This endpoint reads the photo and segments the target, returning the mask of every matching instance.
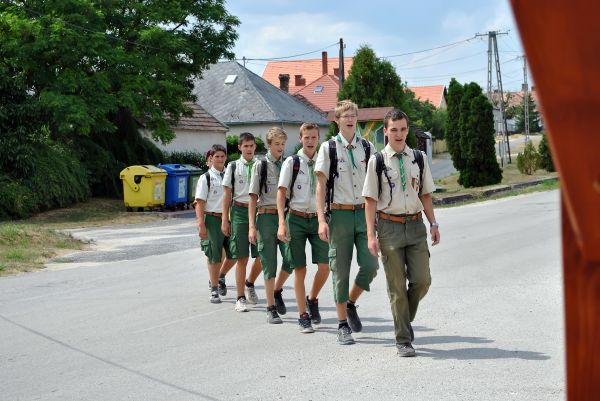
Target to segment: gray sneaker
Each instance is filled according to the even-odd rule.
[[[220,296],[226,296],[227,294],[227,289],[225,281],[225,278],[223,277],[218,280],[218,291]]]
[[[249,303],[255,305],[258,303],[259,299],[256,291],[254,286],[246,286],[246,295]]]
[[[287,313],[287,309],[283,299],[282,297],[282,293],[283,289],[278,290],[280,291],[275,290],[274,295],[275,301],[275,305],[277,309],[277,311],[280,315],[284,315]]]
[[[416,354],[415,350],[412,346],[411,343],[407,343],[403,344],[398,344],[396,345],[398,353],[399,356],[404,357],[412,357],[416,356]]]
[[[314,328],[312,327],[311,320],[308,314],[309,313],[303,313],[298,320],[299,328],[301,333],[314,333]]]
[[[210,302],[214,304],[222,303],[221,302],[221,300],[219,296],[218,291],[214,290],[216,291],[211,291]]]
[[[236,301],[235,310],[235,311],[240,312],[248,312],[247,303],[247,302],[245,298],[241,298]]]
[[[279,316],[275,307],[271,307],[273,308],[267,308],[267,322],[270,324],[282,324],[283,322],[281,318]]]
[[[356,310],[357,306],[353,304],[347,303],[347,307],[346,309],[347,313],[347,317],[348,323],[353,332],[358,332],[362,331],[362,324]]]
[[[311,301],[307,295],[306,300],[306,307],[310,315],[311,320],[313,324],[317,325],[321,323],[321,316],[319,311],[318,300],[317,298],[313,301]]]
[[[351,328],[345,325],[340,328],[338,328],[337,339],[338,343],[341,345],[350,345],[355,343],[355,342],[351,334],[352,332]]]

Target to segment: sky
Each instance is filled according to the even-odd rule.
[[[488,37],[472,38],[477,34],[483,34],[495,30],[509,33],[497,36],[504,90],[520,90],[523,80],[522,46],[509,2],[505,0],[453,0],[390,1],[378,0],[341,2],[337,1],[249,0],[231,0],[226,3],[228,11],[240,19],[241,24],[238,28],[239,37],[233,50],[237,58],[260,59],[288,56],[311,52],[307,55],[288,59],[321,58],[321,51],[326,50],[330,58],[339,55],[338,39],[343,38],[345,45],[345,56],[353,56],[360,46],[369,45],[379,57],[383,57],[392,63],[403,81],[409,86],[447,85],[453,76],[461,83],[476,82],[486,91],[487,85],[487,59]],[[261,76],[267,61],[249,60],[245,65],[251,70]],[[492,87],[497,87],[494,69]],[[423,50],[442,47],[428,52]],[[527,76],[531,86],[531,77]]]

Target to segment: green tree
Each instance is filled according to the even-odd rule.
[[[465,157],[465,168],[460,171],[460,182],[466,187],[472,187],[490,185],[495,184],[500,182],[502,178],[502,173],[497,161],[495,149],[493,109],[491,104],[485,95],[480,91],[469,103],[469,110],[464,129],[464,140],[462,144]],[[478,90],[473,85],[472,90],[474,94]]]
[[[529,126],[529,133],[536,133],[541,131],[540,123],[540,115],[537,110],[536,105],[530,93],[528,93],[528,104]],[[516,128],[517,132],[525,132],[525,112],[523,104],[515,106]]]
[[[543,132],[542,138],[538,146],[538,150],[540,159],[540,167],[545,170],[549,172],[555,172],[555,167],[553,161],[551,152],[548,144],[547,135]]]
[[[437,109],[433,112],[430,131],[434,139],[441,140],[445,138],[446,134],[446,124],[448,116],[447,110],[441,109]]]
[[[460,130],[459,126],[460,116],[460,106],[463,95],[464,89],[463,87],[456,79],[452,78],[448,87],[447,102],[447,111],[446,128],[445,130],[447,146],[454,165],[459,170],[464,166],[463,155],[460,149]]]
[[[223,0],[152,2],[136,2],[121,0],[94,2],[82,0],[32,0],[26,2],[6,1],[0,2],[0,52],[4,66],[0,72],[23,82],[29,94],[38,101],[48,117],[42,122],[48,126],[54,138],[67,139],[76,133],[114,133],[119,122],[124,120],[123,116],[131,115],[143,119],[156,138],[167,141],[174,137],[171,128],[183,114],[191,112],[182,103],[192,99],[193,79],[210,64],[222,57],[232,56],[231,49],[237,36],[234,29],[240,22],[225,9]]]
[[[519,171],[523,174],[531,175],[539,168],[540,164],[540,156],[530,140],[525,146],[524,151],[519,153],[517,157],[517,167]]]

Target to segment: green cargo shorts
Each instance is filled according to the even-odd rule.
[[[259,214],[256,219],[256,225],[258,233],[258,239],[257,243],[258,253],[261,259],[263,274],[265,280],[275,278],[277,273],[277,246],[282,256],[282,269],[288,273],[293,273],[288,260],[288,245],[277,238],[278,224],[278,216],[273,214]]]
[[[353,254],[353,248],[356,247],[359,270],[355,280],[357,286],[366,291],[370,291],[370,284],[377,275],[378,259],[370,253],[368,249],[367,231],[364,208],[357,210],[332,210],[329,225],[329,264],[332,275],[335,304],[341,304],[347,302],[349,298],[349,282],[351,265]]]
[[[328,255],[328,244],[320,239],[318,233],[318,217],[306,218],[289,213],[287,216],[287,221],[290,239],[288,246],[289,253],[288,259],[293,269],[307,266],[306,257],[306,241],[310,241],[312,252],[312,264],[327,264],[329,260]]]
[[[231,235],[229,239],[229,246],[231,257],[231,259],[240,259],[245,258],[251,255],[254,259],[258,256],[258,252],[256,246],[249,243],[248,236],[249,227],[248,210],[247,208],[235,205],[232,205],[230,213],[231,229]]]
[[[222,259],[222,251],[224,248],[228,259],[232,257],[229,248],[229,239],[221,232],[221,217],[209,215],[205,215],[204,219],[208,235],[207,239],[201,241],[201,247],[208,259],[208,263],[214,264],[215,263],[221,263]]]

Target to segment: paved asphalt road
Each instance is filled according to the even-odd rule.
[[[414,323],[417,358],[399,358],[395,352],[392,323],[382,269],[368,292],[358,302],[365,329],[356,335],[356,346],[336,345],[336,326],[330,281],[319,298],[324,319],[316,333],[305,335],[298,333],[292,286],[285,286],[284,296],[289,306],[283,325],[271,326],[266,323],[262,281],[257,282],[262,301],[247,314],[233,312],[234,297],[229,295],[221,305],[209,304],[205,260],[199,249],[193,219],[172,219],[158,224],[77,230],[76,236],[94,238],[98,249],[63,258],[44,271],[0,279],[0,400],[381,400],[559,400],[565,398],[563,321],[558,191],[552,191],[438,210],[443,242],[431,250],[433,284]],[[227,278],[232,291],[233,276]]]

